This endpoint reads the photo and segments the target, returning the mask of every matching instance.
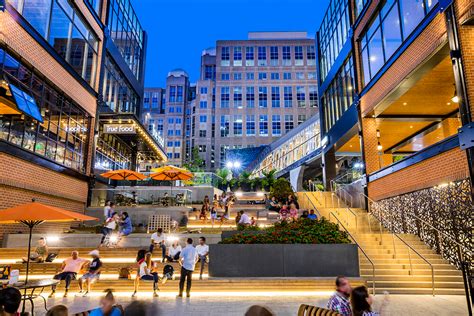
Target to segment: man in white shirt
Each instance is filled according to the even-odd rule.
[[[188,238],[186,247],[182,251],[180,255],[181,272],[179,286],[179,293],[178,297],[182,297],[183,295],[184,284],[186,279],[186,296],[190,298],[190,294],[192,279],[192,275],[195,268],[195,265],[198,259],[197,249],[193,247],[193,240],[190,238]]]
[[[209,260],[207,260],[209,252],[209,246],[204,242],[206,242],[206,238],[202,236],[202,237],[199,238],[199,243],[196,247],[196,250],[198,254],[199,261],[201,262],[200,275],[199,279],[202,280],[202,276],[205,263]]]
[[[168,252],[168,256],[167,254],[166,258],[168,262],[178,261],[182,250],[182,248],[179,244],[178,240],[177,240],[173,242],[173,244],[169,247]]]
[[[166,236],[163,232],[163,228],[158,228],[156,232],[151,235],[151,243],[149,248],[149,252],[153,253],[154,248],[155,246],[159,246],[162,250],[162,261],[164,262],[166,255]]]
[[[248,226],[251,224],[251,220],[249,216],[246,214],[244,210],[241,210],[240,212],[241,216],[239,221],[238,223],[239,225]]]

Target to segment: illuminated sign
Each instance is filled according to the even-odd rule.
[[[134,124],[104,124],[104,131],[102,131],[106,134],[136,134],[136,129]]]
[[[66,131],[72,133],[83,133],[87,132],[87,127],[81,126],[74,126],[70,127],[66,127]]]

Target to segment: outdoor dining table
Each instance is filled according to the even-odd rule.
[[[22,292],[22,300],[26,300],[30,301],[31,305],[31,314],[34,315],[34,304],[33,300],[37,298],[43,299],[44,305],[45,310],[48,311],[46,298],[41,295],[44,291],[45,288],[55,285],[59,284],[60,280],[50,279],[44,279],[42,280],[29,280],[28,283],[22,282],[21,281],[10,285],[8,284],[8,280],[2,281],[2,287],[14,287]]]

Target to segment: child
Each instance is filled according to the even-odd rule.
[[[211,218],[212,229],[214,227],[214,223],[217,218],[217,214],[216,207],[212,207],[210,214]]]

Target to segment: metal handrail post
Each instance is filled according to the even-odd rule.
[[[394,254],[393,256],[395,260],[396,258],[396,253],[395,238],[393,234],[392,235],[392,240],[393,246]]]

